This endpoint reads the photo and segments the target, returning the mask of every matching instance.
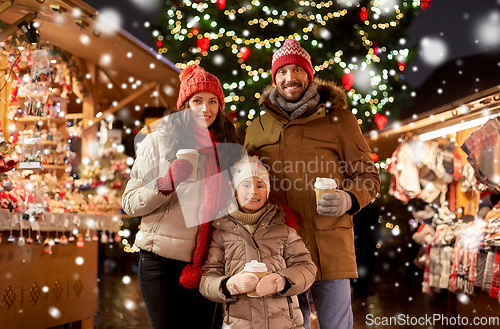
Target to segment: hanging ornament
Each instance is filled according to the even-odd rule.
[[[239,51],[240,57],[244,62],[247,59],[251,52],[249,48],[245,47],[241,47]]]
[[[110,230],[109,235],[108,242],[112,244],[113,242],[114,244],[113,234]]]
[[[342,77],[342,83],[344,86],[346,90],[350,90],[352,88],[355,76],[351,73],[347,74],[344,74]]]
[[[378,43],[375,39],[373,42],[373,46],[374,54],[378,56],[379,52],[380,52],[380,48],[378,47]]]
[[[203,37],[204,38],[197,39],[197,45],[199,49],[200,47],[200,53],[203,53],[209,49],[210,43],[210,39]]]
[[[226,5],[226,1],[224,0],[216,0],[216,4],[217,6],[220,10],[224,9]]]
[[[60,239],[60,244],[63,245],[67,245],[68,243],[68,238],[64,233],[63,231],[63,234]]]
[[[50,242],[48,238],[46,238],[43,244],[44,246],[43,253],[52,254],[51,246]]]
[[[26,240],[23,235],[23,227],[21,223],[20,230],[20,235],[18,239],[18,246],[23,247],[25,245],[26,241]]]
[[[420,0],[420,4],[421,10],[422,8],[425,12],[431,5],[432,0]]]
[[[94,234],[93,236],[92,234],[92,241],[96,242],[100,240],[99,239],[98,235]]]
[[[379,156],[375,153],[371,153],[372,160],[375,162],[379,159]]]
[[[85,235],[85,241],[90,242],[92,241],[92,237],[90,233],[90,231],[88,228]]]
[[[41,232],[38,232],[35,238],[35,244],[37,245],[41,245],[43,240],[43,238],[41,234],[39,233]]]
[[[119,243],[121,240],[121,238],[119,234],[117,232],[114,237],[114,241]]]
[[[397,65],[398,63],[398,67],[400,71],[404,71],[405,67],[406,67],[406,63],[400,62],[398,60]]]
[[[26,242],[27,244],[31,244],[33,243],[33,239],[31,237],[31,224],[28,229],[28,238],[26,238]]]
[[[77,235],[77,240],[76,247],[79,248],[83,248],[84,246],[84,239],[82,235],[80,234]]]
[[[362,7],[360,12],[359,14],[360,18],[364,23],[367,20],[368,16],[368,12],[366,8],[364,7]]]
[[[104,230],[101,235],[101,239],[100,242],[103,243],[107,243],[108,241],[108,236]]]
[[[380,131],[381,130],[382,130],[386,124],[387,124],[388,120],[387,116],[377,113],[375,115],[375,121]]]

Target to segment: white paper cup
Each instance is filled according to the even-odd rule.
[[[197,167],[198,163],[199,155],[198,151],[194,149],[181,149],[177,151],[176,155],[177,159],[185,159],[189,161],[192,165],[193,167],[193,171],[187,180],[196,181],[197,177]]]
[[[257,260],[253,260],[250,262],[246,263],[244,269],[243,268],[243,273],[253,273],[257,275],[259,279],[260,279],[268,274],[266,264],[264,263],[258,262]],[[253,291],[249,292],[248,291],[247,296],[252,297],[262,297],[257,294],[255,290]]]
[[[326,193],[335,193],[337,186],[336,182],[334,179],[326,178],[321,178],[317,177],[314,185],[315,189],[316,196],[316,200],[318,200],[322,199],[322,195]]]

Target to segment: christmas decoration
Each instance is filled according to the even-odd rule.
[[[217,6],[220,10],[224,9],[226,5],[226,1],[224,0],[216,0],[216,4]]]
[[[350,73],[348,74],[344,74],[342,77],[342,83],[344,86],[346,90],[350,90],[352,88],[355,77],[354,74]]]
[[[200,50],[200,53],[203,53],[207,51],[210,45],[210,39],[204,37],[202,38],[197,40],[197,45]]]
[[[378,113],[376,114],[375,115],[375,121],[379,130],[382,130],[387,123],[388,122],[388,118],[385,116]]]
[[[364,7],[362,7],[360,11],[359,15],[362,21],[365,22],[367,20],[368,16],[368,12],[366,8]]]
[[[432,0],[420,0],[420,7],[425,11],[431,6]]]
[[[250,52],[251,52],[249,48],[245,47],[241,47],[239,51],[240,56],[241,54],[240,58],[244,61],[247,59],[250,54]]]

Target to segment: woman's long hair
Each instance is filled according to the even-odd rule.
[[[191,117],[191,112],[187,100],[179,109],[165,111],[166,116],[161,125],[161,129],[166,135],[166,141],[169,146],[169,150],[167,153],[167,159],[173,161],[176,157],[176,153],[179,149],[194,148],[195,143],[194,138],[191,132],[190,125],[196,124]],[[219,103],[219,109],[216,117],[214,121],[208,128],[215,138],[217,142],[227,144],[243,144],[237,134],[235,126],[225,114]],[[221,171],[228,169],[244,155],[242,154],[235,154],[234,147],[219,147],[217,150],[219,163]]]

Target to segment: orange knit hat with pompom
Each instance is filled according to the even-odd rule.
[[[217,96],[222,109],[223,109],[225,104],[224,99],[224,94],[219,79],[213,75],[205,71],[202,67],[193,64],[188,66],[181,72],[179,76],[181,83],[180,82],[179,96],[177,102],[177,108],[179,108],[193,95],[200,92],[211,92]]]

